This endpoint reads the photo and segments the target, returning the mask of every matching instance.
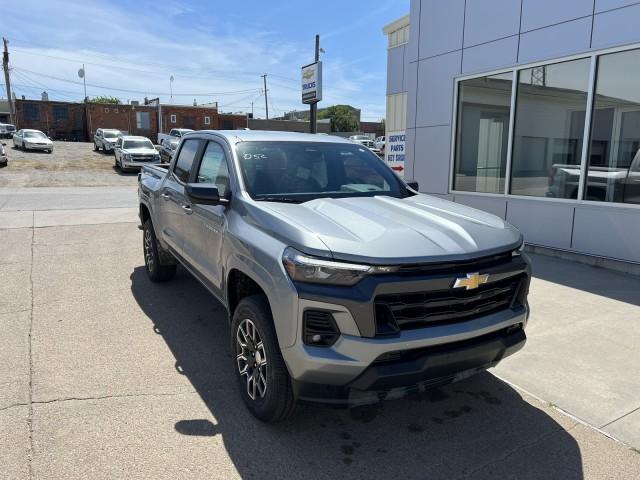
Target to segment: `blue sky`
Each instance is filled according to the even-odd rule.
[[[46,89],[50,99],[81,100],[84,91],[76,71],[85,62],[88,96],[104,94],[117,96],[123,101],[157,97],[169,103],[170,76],[175,77],[172,85],[174,103],[203,103],[217,101],[223,111],[248,111],[253,100],[255,116],[264,117],[261,74],[267,73],[270,116],[294,109],[307,109],[300,102],[299,79],[301,66],[312,61],[315,34],[320,33],[324,74],[324,107],[336,103],[348,103],[362,109],[363,120],[375,120],[384,117],[386,78],[386,39],[382,33],[382,26],[409,12],[409,0],[300,2],[296,1],[202,1],[182,2],[171,0],[128,2],[117,0],[86,1],[46,0],[36,1],[22,0],[0,24],[0,33],[10,40],[12,80],[17,95],[37,98]]]

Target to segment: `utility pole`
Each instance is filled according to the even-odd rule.
[[[317,103],[315,102],[310,104],[310,133],[314,134],[317,133]],[[320,36],[316,33],[315,42],[315,60],[316,64],[319,60],[320,50]]]
[[[252,100],[251,105],[251,116],[253,119],[254,113],[254,103]]]
[[[9,63],[8,40],[3,37],[4,48],[3,59],[3,65],[5,80],[6,89],[10,115],[10,122],[15,125],[16,123],[14,105],[12,100],[10,80],[9,73]]]
[[[267,85],[266,80],[267,74],[263,74],[265,75],[262,75],[264,83],[264,94],[265,104],[266,118],[268,121],[269,117],[268,107],[267,96]]]

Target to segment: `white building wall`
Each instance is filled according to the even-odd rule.
[[[640,207],[633,205],[611,205],[521,197],[453,192],[449,190],[455,79],[460,76],[494,70],[627,44],[640,43],[640,2],[631,0],[412,0],[410,11],[410,36],[404,52],[403,81],[407,91],[406,134],[406,178],[418,180],[421,191],[438,195],[488,211],[507,219],[523,231],[527,240],[534,244],[640,263],[640,248],[635,240],[640,237]]]

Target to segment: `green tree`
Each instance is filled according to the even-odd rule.
[[[103,96],[98,96],[94,97],[89,100],[90,103],[111,104],[121,104],[121,102],[119,98],[115,97],[102,95]]]
[[[334,105],[323,110],[318,115],[319,119],[330,119],[332,132],[353,132],[359,130],[359,123],[356,116],[350,108],[344,105]]]

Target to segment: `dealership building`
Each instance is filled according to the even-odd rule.
[[[400,133],[404,144],[398,147],[393,162],[403,162],[404,178],[417,180],[422,191],[497,214],[521,230],[528,244],[625,262],[640,263],[640,39],[640,1],[621,0],[412,0],[410,14],[384,27],[389,41],[387,91],[387,136]]]

